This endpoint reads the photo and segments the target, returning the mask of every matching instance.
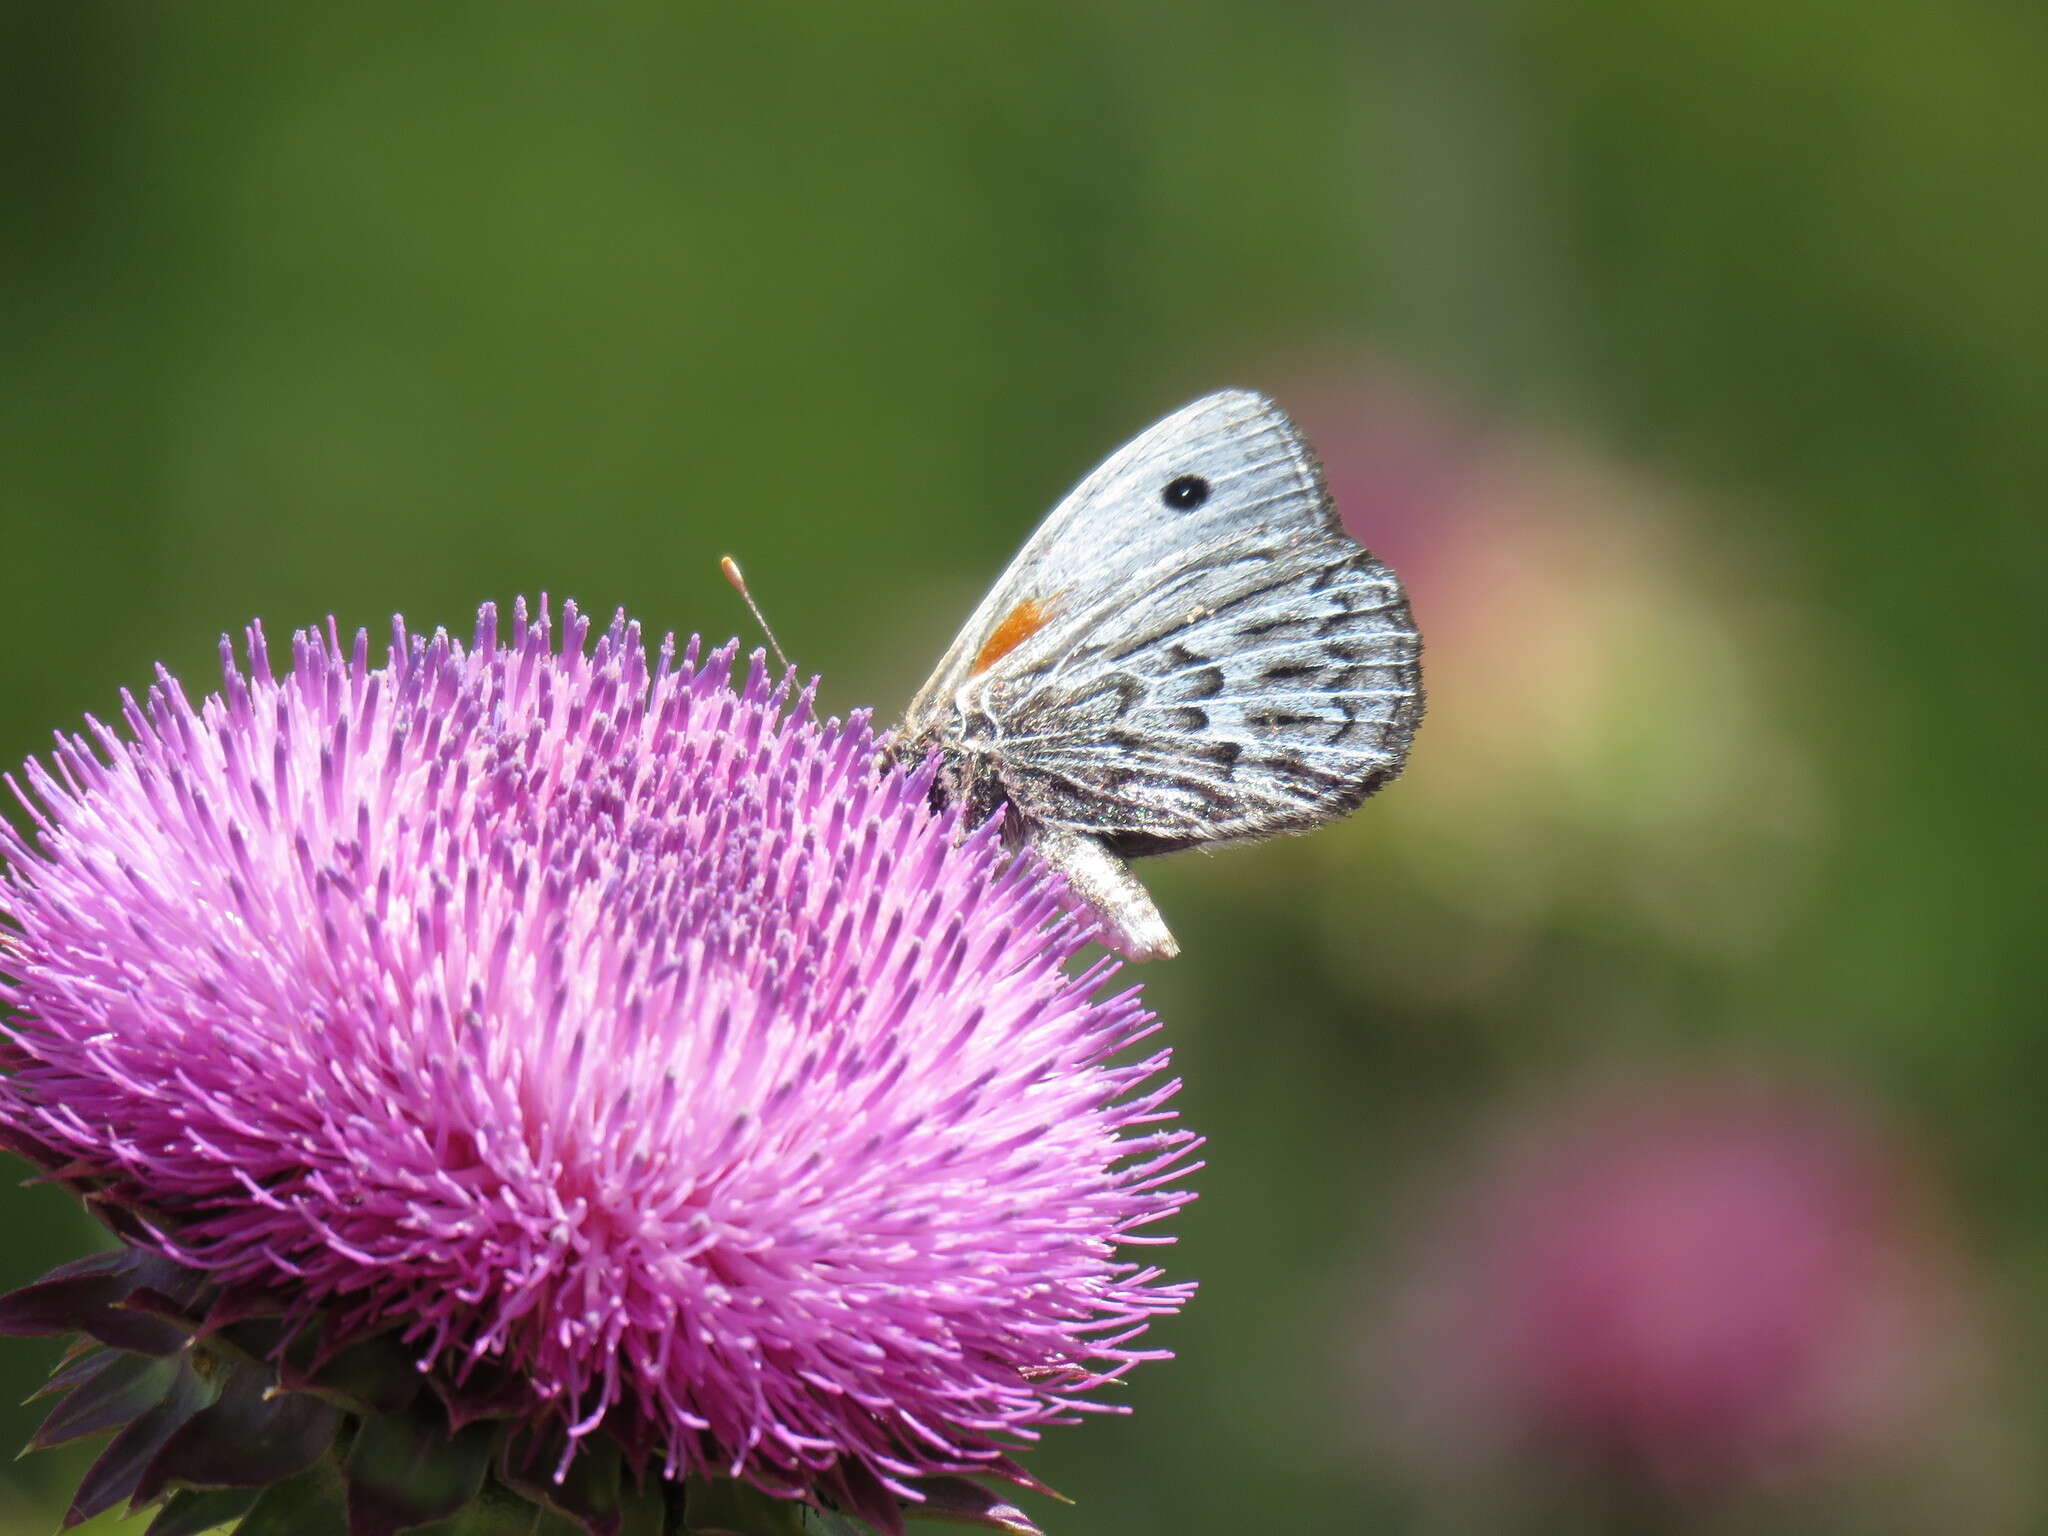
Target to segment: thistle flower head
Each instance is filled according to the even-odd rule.
[[[646,653],[637,627],[619,617],[591,648],[572,604],[561,649],[522,603],[506,640],[487,606],[470,645],[395,628],[376,663],[365,638],[299,633],[281,675],[252,626],[244,671],[224,638],[222,689],[195,705],[169,673],[122,710],[125,733],[94,721],[20,776],[30,826],[0,831],[1,1134],[88,1199],[132,1242],[202,1279],[216,1318],[276,1312],[279,1342],[317,1335],[317,1360],[393,1337],[460,1427],[482,1418],[549,1444],[557,1478],[599,1440],[665,1479],[721,1474],[786,1497],[823,1497],[887,1525],[923,1477],[1018,1470],[1003,1455],[1143,1357],[1135,1337],[1187,1294],[1125,1254],[1186,1197],[1167,1188],[1192,1140],[1168,1126],[1166,1056],[1118,1057],[1152,1028],[1134,990],[1096,1000],[1104,971],[1063,968],[1088,937],[1051,875],[929,807],[925,775],[881,771],[866,718],[820,724],[754,661],[742,687],[729,682],[734,650]]]

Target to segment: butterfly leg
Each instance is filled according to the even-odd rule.
[[[1075,892],[1095,911],[1103,928],[1105,942],[1135,962],[1177,956],[1179,948],[1150,897],[1124,861],[1095,837],[1058,828],[1032,827],[1028,839],[1043,860],[1061,874]]]

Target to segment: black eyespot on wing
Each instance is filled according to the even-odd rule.
[[[1161,492],[1162,501],[1168,508],[1183,512],[1195,510],[1205,504],[1211,494],[1210,482],[1198,475],[1183,474],[1168,482]]]

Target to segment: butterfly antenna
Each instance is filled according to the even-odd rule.
[[[741,597],[761,628],[785,673],[790,670],[790,664],[760,608],[752,596],[740,567],[731,556],[721,557],[721,569],[725,577]]]

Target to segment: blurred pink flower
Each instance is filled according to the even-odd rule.
[[[1374,1353],[1412,1461],[1465,1478],[1477,1463],[1504,1473],[1540,1467],[1603,1476],[1659,1498],[1715,1498],[1818,1480],[1914,1442],[1949,1397],[1971,1333],[1960,1264],[1925,1209],[1921,1188],[1903,1158],[1850,1103],[1806,1086],[1731,1075],[1613,1081],[1556,1104],[1499,1138],[1465,1188],[1428,1222],[1393,1295],[1391,1336]]]

